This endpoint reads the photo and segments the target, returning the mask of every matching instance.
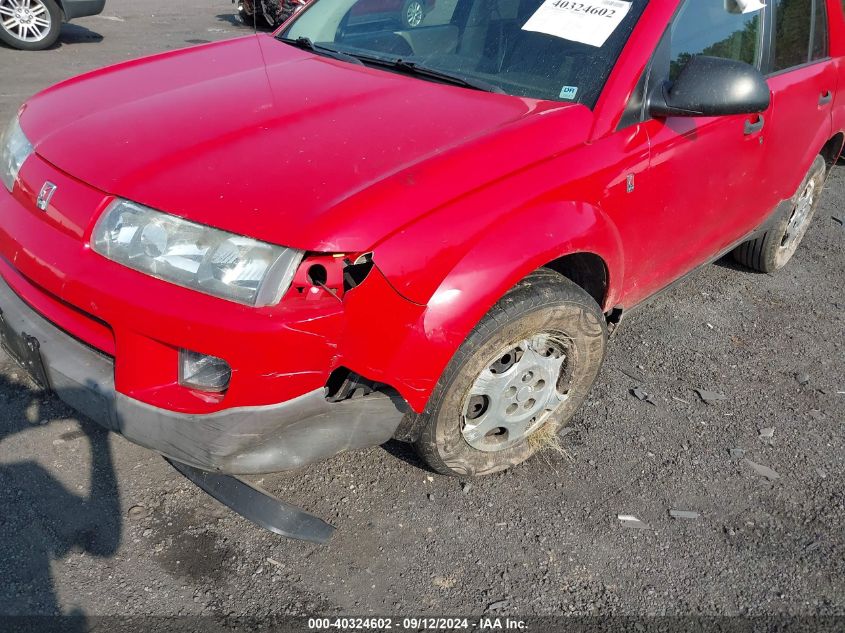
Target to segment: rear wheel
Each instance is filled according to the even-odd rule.
[[[754,270],[769,273],[783,268],[793,256],[808,229],[818,203],[824,183],[826,171],[826,164],[822,156],[817,156],[797,192],[789,202],[783,205],[771,229],[759,237],[741,244],[732,252],[736,261]]]
[[[455,355],[437,385],[424,412],[417,419],[420,430],[415,446],[422,458],[437,472],[459,476],[488,474],[504,470],[529,458],[543,444],[531,438],[552,437],[568,422],[587,396],[602,363],[606,341],[605,319],[598,305],[587,293],[554,271],[543,270],[534,273],[521,282],[499,301],[476,327]]]
[[[46,49],[55,44],[59,36],[62,22],[62,13],[55,0],[0,0],[0,40],[13,47],[23,50],[33,51]]]

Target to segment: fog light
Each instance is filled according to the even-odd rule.
[[[180,364],[179,381],[181,385],[198,390],[214,392],[223,392],[228,388],[231,377],[231,368],[223,359],[187,350],[180,350]]]

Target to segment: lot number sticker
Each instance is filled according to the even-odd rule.
[[[624,0],[592,0],[585,2],[579,2],[568,0],[546,0],[524,25],[523,30],[543,33],[557,37],[601,48],[629,11],[632,3]]]

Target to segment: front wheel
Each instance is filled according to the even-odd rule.
[[[606,323],[599,306],[585,291],[559,274],[549,270],[540,270],[527,277],[504,296],[481,321],[459,349],[436,386],[427,406],[416,422],[420,431],[414,447],[432,469],[443,474],[462,476],[484,475],[504,470],[528,459],[542,445],[532,437],[553,436],[569,421],[585,399],[602,364],[606,342]]]
[[[33,51],[46,49],[55,44],[59,36],[62,22],[62,13],[55,0],[0,0],[0,40],[13,47],[22,50]]]

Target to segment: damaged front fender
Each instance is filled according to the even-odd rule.
[[[584,203],[567,201],[535,207],[506,217],[481,234],[466,234],[462,248],[450,250],[443,256],[431,258],[403,253],[402,244],[416,243],[427,228],[412,227],[374,250],[375,268],[365,284],[345,296],[345,337],[343,345],[345,365],[366,376],[395,387],[415,412],[422,412],[444,369],[472,330],[496,302],[512,287],[527,275],[560,257],[575,253],[593,253],[606,265],[610,283],[605,303],[611,305],[624,266],[617,229],[599,209]],[[531,248],[515,248],[504,251],[503,245],[531,244]],[[391,270],[390,281],[379,266],[388,266]]]

